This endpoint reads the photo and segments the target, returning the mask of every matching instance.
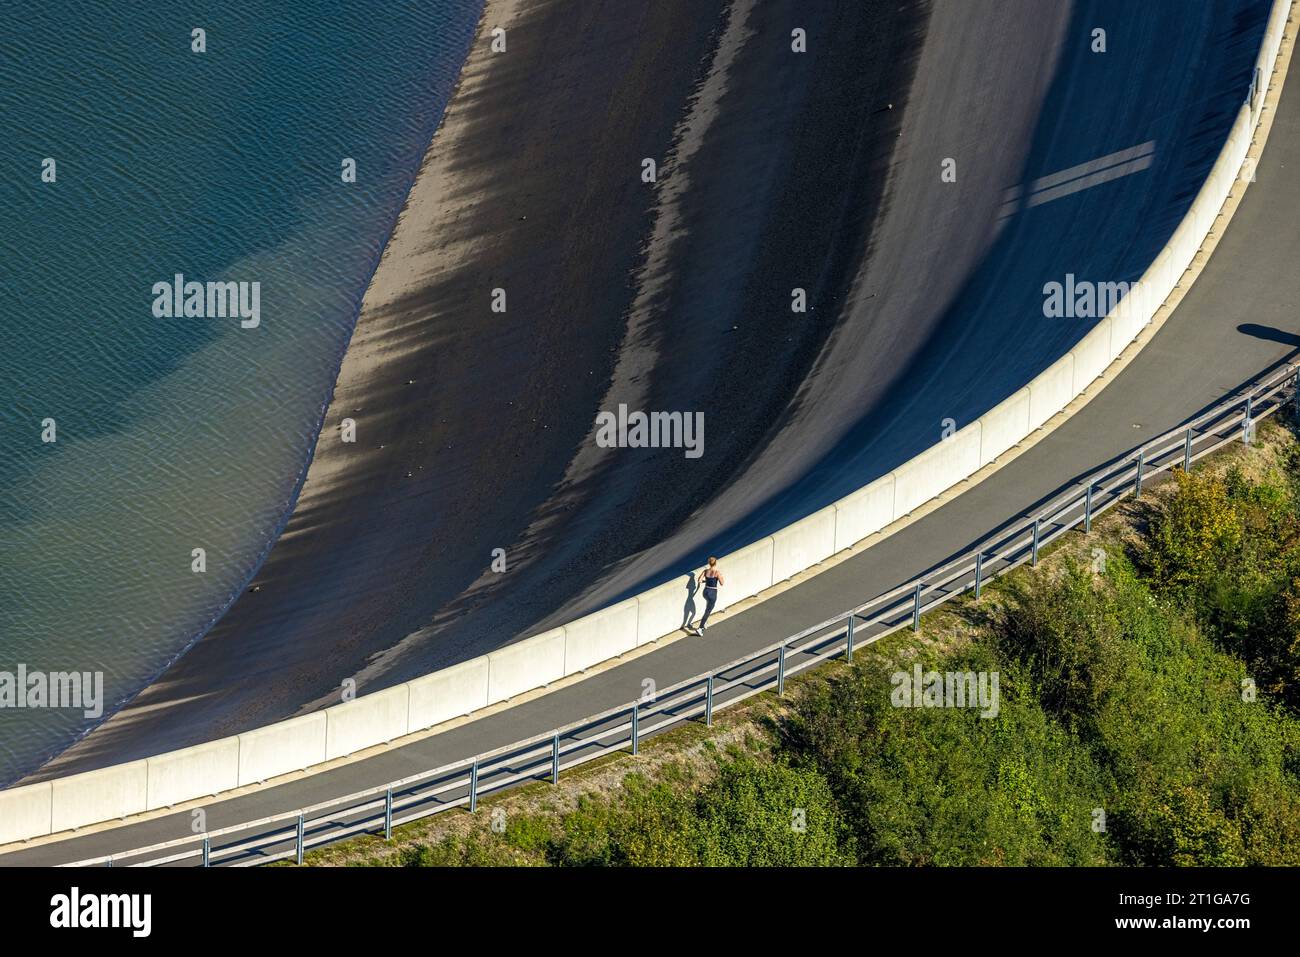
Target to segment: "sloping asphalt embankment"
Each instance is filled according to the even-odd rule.
[[[682,586],[672,583],[497,652],[350,703],[218,741],[122,765],[0,792],[0,843],[26,839],[167,808],[326,764],[580,675],[588,669],[650,643],[680,627],[683,610]],[[1272,78],[1290,2],[1275,3],[1258,59],[1259,83],[1239,112],[1227,142],[1184,219],[1141,280],[1145,295],[1122,305],[1086,335],[1077,346],[1014,395],[953,436],[878,481],[810,517],[722,559],[728,570],[731,600],[757,597],[847,548],[904,529],[912,516],[963,482],[987,474],[1015,455],[1017,444],[1079,408],[1075,399],[1133,356],[1132,343],[1149,341],[1152,322],[1200,254],[1234,188],[1254,171],[1254,157],[1247,158],[1265,105],[1261,78]]]
[[[593,4],[579,0],[489,0],[457,87],[368,289],[294,511],[267,557],[218,621],[137,695],[120,686],[94,729],[17,784],[33,783],[148,757],[248,731],[336,704],[345,679],[361,694],[383,690],[565,623],[663,581],[622,581],[625,593],[566,610],[566,603],[633,551],[661,542],[738,472],[807,377],[807,366],[841,320],[790,322],[789,283],[807,286],[812,304],[837,300],[852,277],[886,187],[901,118],[908,110],[917,52],[946,34],[952,70],[927,73],[933,90],[969,90],[951,110],[967,144],[996,122],[997,150],[972,151],[962,188],[993,200],[1016,177],[1050,71],[1037,65],[1058,45],[1032,0],[935,1],[877,0],[662,0],[654,4]],[[709,455],[688,461],[678,452],[605,454],[570,484],[571,466],[588,457],[593,418],[622,400],[642,409],[710,409]],[[1186,63],[1223,47],[1205,32],[1203,14],[1175,32]],[[629,396],[614,385],[629,379],[671,385],[671,395]],[[803,512],[716,547],[729,552],[786,524]],[[644,157],[661,158],[657,187],[640,179]],[[790,50],[795,23],[814,39],[805,54]],[[488,568],[493,545],[509,554],[509,575]],[[491,52],[494,26],[509,30],[509,54]],[[509,290],[509,313],[489,309],[491,289]],[[339,441],[347,418],[356,424],[355,442]],[[1228,0],[1264,10],[1268,0]],[[1188,73],[1214,75],[1212,61]]]

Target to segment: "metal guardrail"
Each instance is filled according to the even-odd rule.
[[[1041,549],[1080,524],[1087,534],[1094,520],[1128,495],[1141,495],[1144,482],[1161,473],[1182,468],[1234,441],[1252,441],[1256,422],[1280,409],[1289,397],[1300,405],[1300,367],[1288,361],[1256,378],[1209,411],[1084,477],[1041,507],[1027,511],[952,560],[862,604],[721,667],[670,686],[653,696],[597,714],[551,732],[435,769],[295,811],[64,866],[154,866],[186,864],[248,866],[289,859],[302,863],[304,851],[361,833],[380,833],[391,839],[392,827],[460,806],[474,812],[481,797],[525,781],[557,780],[561,771],[627,748],[636,755],[640,738],[693,719],[711,725],[714,712],[772,688],[782,694],[788,678],[836,656],[851,660],[855,648],[909,627],[916,629],[923,614],[970,590],[978,598],[985,582],[1028,562],[1036,565]]]

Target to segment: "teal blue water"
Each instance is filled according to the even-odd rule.
[[[383,3],[274,0],[217,5],[154,0],[6,4],[0,12],[0,598],[0,669],[103,671],[106,713],[138,691],[198,638],[248,580],[276,537],[299,485],[361,298],[452,89],[481,8],[480,0],[387,0]],[[0,708],[0,784],[9,783],[94,724],[78,709]],[[178,273],[188,280],[260,282],[260,325],[249,330],[232,318],[156,318],[151,288]],[[343,159],[356,162],[356,183],[342,181]],[[192,51],[193,29],[205,30],[206,52]],[[193,571],[195,548],[205,551],[206,571]],[[54,182],[42,181],[46,158],[54,159]]]

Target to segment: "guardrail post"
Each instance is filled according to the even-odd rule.
[[[1140,448],[1137,459],[1137,465],[1135,481],[1135,498],[1140,498],[1142,491],[1142,483],[1144,467],[1144,458],[1145,450]]]
[[[384,835],[385,841],[391,841],[392,837],[393,797],[392,787],[386,788],[384,827]]]
[[[1192,446],[1193,438],[1192,429],[1188,428],[1185,438],[1184,457],[1184,472],[1189,474],[1192,462]]]
[[[1039,547],[1040,541],[1040,519],[1036,518],[1033,524],[1031,555],[1031,566],[1036,566],[1038,562]]]
[[[980,598],[982,590],[983,555],[982,550],[976,554],[974,589],[974,596],[977,601]]]
[[[1090,482],[1086,490],[1085,499],[1084,532],[1086,534],[1090,533],[1091,529],[1092,503],[1093,493],[1093,486]]]
[[[714,677],[711,673],[706,680],[706,707],[705,714],[706,726],[712,726],[713,701],[714,687]]]
[[[636,756],[639,752],[639,702],[634,702],[632,706],[631,721],[631,755]]]
[[[560,758],[560,737],[557,730],[553,737],[552,766],[552,783],[558,786],[558,781],[560,770],[559,766]]]
[[[779,697],[784,694],[785,676],[786,648],[785,643],[779,647],[778,656],[778,675],[777,692]]]
[[[205,834],[203,838],[202,855],[202,867],[207,868],[210,866],[210,840],[209,836]]]
[[[1245,415],[1243,421],[1243,432],[1242,439],[1245,444],[1250,444],[1252,437],[1252,430],[1253,394],[1247,396],[1245,411]]]
[[[301,866],[303,862],[305,839],[305,821],[304,814],[300,812],[297,819],[296,836],[296,863]]]
[[[470,813],[475,813],[477,809],[478,787],[479,759],[475,757],[471,766],[470,781],[469,809]]]
[[[847,621],[846,646],[846,662],[851,663],[854,649],[855,629],[855,614],[849,614]]]
[[[921,599],[922,583],[918,581],[914,590],[914,603],[912,621],[912,630],[915,631],[919,630],[919,624],[921,613]]]

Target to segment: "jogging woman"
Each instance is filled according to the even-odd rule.
[[[708,619],[716,604],[718,596],[718,588],[724,584],[724,578],[717,565],[716,557],[709,557],[707,568],[702,572],[701,577],[705,602],[705,610],[699,626],[694,632],[697,635],[702,636],[705,630]]]

